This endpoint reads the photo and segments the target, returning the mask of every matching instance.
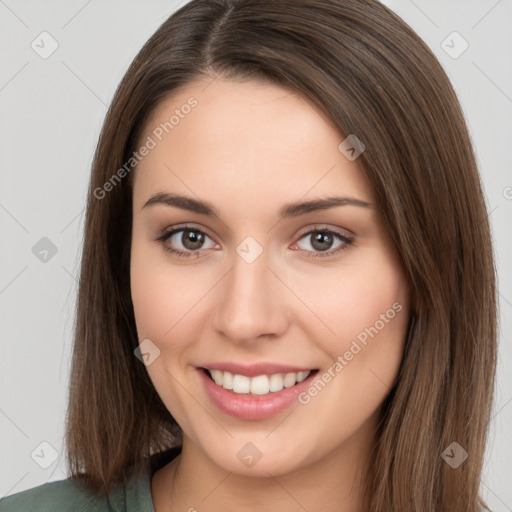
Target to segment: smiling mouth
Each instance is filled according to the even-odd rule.
[[[279,392],[285,388],[290,388],[303,381],[311,375],[319,371],[315,369],[305,371],[285,373],[278,373],[266,375],[260,375],[252,377],[214,369],[202,368],[208,377],[218,386],[231,391],[237,394],[252,395],[267,395],[271,393]]]

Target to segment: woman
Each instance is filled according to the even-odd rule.
[[[174,13],[147,42],[122,80],[106,119],[94,160],[88,197],[66,436],[70,477],[4,498],[1,510],[142,510],[198,510],[465,511],[482,511],[479,484],[495,379],[496,337],[495,277],[486,208],[469,136],[456,96],[438,61],[416,34],[387,8],[372,0],[193,0]]]

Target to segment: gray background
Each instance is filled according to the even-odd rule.
[[[183,1],[72,0],[67,2],[0,0],[0,143],[1,151],[0,192],[0,224],[1,228],[0,275],[1,346],[0,371],[0,497],[50,481],[65,478],[63,443],[65,409],[86,189],[93,152],[105,113],[116,87],[137,51],[157,28]],[[512,0],[385,0],[386,4],[408,22],[435,52],[450,77],[462,103],[477,152],[491,220],[495,244],[501,304],[499,364],[495,406],[481,490],[494,511],[512,511],[512,443],[509,432],[512,421],[512,352],[510,343],[512,311],[512,255],[510,228],[512,217],[512,66]],[[30,46],[34,40],[39,52],[51,50],[50,36],[38,36],[46,30],[58,44],[57,50],[45,60]],[[47,236],[58,252],[38,253],[48,245],[48,241],[38,242]],[[455,30],[470,46],[455,59],[465,43],[457,36],[448,36]]]

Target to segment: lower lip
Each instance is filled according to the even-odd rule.
[[[217,384],[207,375],[205,370],[198,368],[199,376],[209,397],[218,408],[225,413],[241,419],[252,420],[260,420],[272,417],[277,415],[290,407],[293,403],[298,401],[297,396],[311,385],[312,380],[318,372],[311,372],[306,379],[289,388],[284,388],[280,391],[276,392],[271,392],[265,395],[260,395],[238,394],[231,390],[227,390]]]

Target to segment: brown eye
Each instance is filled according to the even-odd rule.
[[[216,244],[209,236],[200,229],[189,227],[181,227],[165,232],[156,240],[162,244],[165,250],[176,255],[183,256],[200,256],[202,250],[207,249],[215,248]]]
[[[311,234],[311,244],[313,248],[319,251],[324,251],[330,249],[334,241],[334,238],[331,233],[325,232],[316,232],[316,234]]]
[[[314,229],[302,235],[298,242],[294,245],[306,252],[308,257],[325,257],[332,256],[343,250],[347,249],[353,242],[353,238],[349,237],[337,232],[327,229]]]
[[[204,243],[205,239],[205,235],[201,232],[193,230],[183,230],[183,233],[181,237],[181,242],[186,249],[191,250],[196,250],[201,248]]]

